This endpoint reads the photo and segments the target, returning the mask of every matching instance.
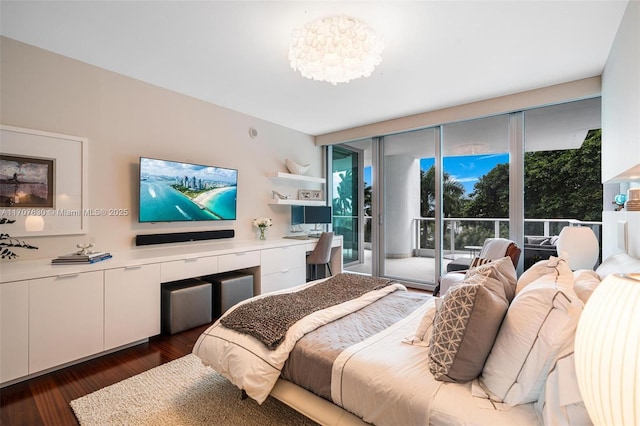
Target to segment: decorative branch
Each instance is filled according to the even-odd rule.
[[[15,252],[8,248],[9,247],[13,248],[32,249],[38,249],[38,247],[33,246],[21,240],[12,237],[8,234],[0,234],[0,259],[13,259],[19,256]],[[7,224],[11,224],[15,222],[15,220],[11,220],[7,218],[0,218],[0,225]]]

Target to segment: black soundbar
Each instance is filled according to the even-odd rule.
[[[206,240],[228,238],[233,238],[235,234],[234,229],[229,230],[198,231],[194,232],[168,233],[160,234],[148,234],[136,235],[136,239],[135,242],[137,246],[179,242],[197,241]]]

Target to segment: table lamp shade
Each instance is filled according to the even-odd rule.
[[[579,388],[591,420],[596,425],[640,425],[640,273],[627,275],[610,275],[603,280],[592,294],[581,315],[576,334],[575,347],[576,370]]]
[[[591,228],[580,226],[567,226],[562,229],[559,235],[557,243],[558,256],[568,256],[569,265],[572,270],[585,269],[593,269],[598,259],[599,251],[599,246],[597,238]]]
[[[26,217],[24,224],[26,232],[34,232],[43,231],[45,224],[44,220],[42,216],[34,215],[30,215]]]

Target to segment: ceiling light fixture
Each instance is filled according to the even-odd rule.
[[[485,144],[481,143],[473,143],[469,144],[457,145],[454,149],[455,155],[466,155],[464,156],[473,155],[477,155],[486,154],[490,152],[491,150],[489,146]]]
[[[367,25],[361,21],[343,15],[339,15],[313,21],[293,31],[289,54],[290,64],[294,71],[300,71],[303,76],[310,79],[330,82],[334,85],[355,79],[370,76],[376,66],[381,63],[381,55],[384,46],[380,37]]]

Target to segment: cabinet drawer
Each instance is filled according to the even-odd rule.
[[[160,334],[161,305],[160,263],[106,270],[104,278],[105,312],[104,336],[105,350],[110,349]]]
[[[246,251],[248,252],[231,253],[233,254],[222,255],[218,257],[218,272],[223,272],[258,266],[260,265],[260,251]]]
[[[293,246],[290,246],[261,250],[261,274],[262,276],[280,272],[285,272],[292,269],[299,268],[303,268],[306,264],[306,254],[304,245],[297,245]]]
[[[0,382],[6,382],[28,374],[28,362],[29,290],[28,280],[20,282],[0,284]]]
[[[161,282],[167,282],[213,274],[218,273],[218,256],[207,256],[209,257],[190,258],[176,261],[164,262],[161,265]]]
[[[101,352],[103,348],[104,312],[103,307],[103,271],[95,271],[33,280],[29,284],[29,370],[30,374]]]
[[[306,283],[306,267],[301,268],[293,268],[284,271],[266,275],[262,275],[261,280],[261,294],[286,289]]]

